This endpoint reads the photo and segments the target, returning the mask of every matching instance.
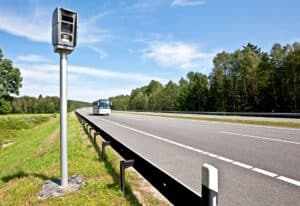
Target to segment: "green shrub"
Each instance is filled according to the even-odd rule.
[[[7,114],[12,112],[12,107],[10,102],[3,98],[0,98],[0,114]]]
[[[49,120],[50,120],[51,116],[52,115],[29,115],[25,116],[21,115],[22,116],[12,116],[2,117],[0,123],[0,129],[3,130],[8,130],[27,129],[32,128],[40,124]]]

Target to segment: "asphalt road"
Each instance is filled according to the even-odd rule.
[[[119,113],[112,113],[109,117],[91,115],[92,109],[83,109],[78,111],[108,133],[183,183],[196,192],[201,194],[201,167],[204,162],[216,166],[219,170],[219,205],[231,206],[238,205],[281,205],[300,205],[300,129],[250,125],[196,120],[180,119]]]

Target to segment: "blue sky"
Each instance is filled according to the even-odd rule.
[[[59,95],[59,56],[54,53],[51,43],[51,18],[54,8],[59,6],[77,11],[79,15],[79,31],[78,45],[69,57],[68,78],[68,98],[88,101],[120,94],[129,94],[132,88],[148,84],[151,78],[165,83],[169,80],[177,81],[189,71],[198,71],[206,74],[210,73],[212,66],[212,60],[215,54],[223,50],[232,51],[250,42],[257,45],[267,52],[275,41],[284,44],[300,40],[300,1],[294,0],[253,0],[249,1],[227,0],[133,0],[127,1],[97,0],[81,1],[67,0],[63,1],[21,0],[1,0],[0,13],[0,46],[6,57],[12,59],[15,66],[20,68],[23,78],[23,86],[21,90],[21,95]]]

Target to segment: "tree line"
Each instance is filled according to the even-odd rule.
[[[46,96],[44,97],[40,94],[38,98],[34,97],[26,96],[15,98],[12,99],[11,104],[11,108],[9,113],[56,113],[60,111],[60,98],[55,96]],[[68,102],[67,106],[68,112],[70,112],[78,108],[91,106],[91,104],[90,103],[73,100],[68,100]]]
[[[17,113],[52,113],[59,112],[60,108],[60,101],[59,97],[50,97],[48,96],[44,97],[40,94],[38,98],[28,96],[18,97],[14,97],[19,94],[19,90],[22,86],[22,79],[20,71],[18,68],[14,67],[12,61],[8,59],[3,58],[4,56],[2,51],[0,48],[0,114]],[[90,106],[92,104],[84,102],[72,100],[68,100],[68,111],[72,111],[75,109],[82,107]]]
[[[211,72],[208,76],[199,72],[188,72],[185,79],[182,77],[177,83],[170,81],[165,85],[157,81],[153,80],[147,85],[139,88],[133,89],[130,95],[121,95],[109,98],[112,103],[112,108],[118,110],[129,110],[174,111],[178,110],[183,111],[214,111],[237,112],[300,112],[300,42],[294,42],[296,43],[283,45],[276,43],[272,46],[270,52],[264,52],[255,45],[249,43],[245,46],[230,53],[224,51],[217,54],[213,60],[213,67]]]

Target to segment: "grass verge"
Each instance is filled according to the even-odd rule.
[[[0,149],[2,148],[3,144],[8,144],[17,141],[20,135],[15,135],[16,133],[20,133],[26,129],[30,129],[35,127],[54,118],[55,118],[55,113],[54,115],[44,114],[38,114],[40,115],[35,114],[27,115],[23,114],[20,114],[16,115],[0,115]]]
[[[116,171],[118,161],[114,155],[108,155],[109,162],[99,162],[99,157],[90,139],[86,134],[74,113],[70,113],[68,117],[68,163],[69,175],[80,174],[85,178],[85,185],[78,192],[69,194],[63,197],[51,198],[44,200],[39,200],[38,195],[45,180],[55,178],[59,178],[60,174],[59,123],[59,119],[56,117],[49,118],[49,121],[42,122],[26,129],[10,129],[13,133],[15,143],[5,148],[0,149],[0,205],[126,205],[141,205],[138,201],[128,185],[129,189],[125,195],[120,191],[117,170]],[[14,124],[11,118],[9,124]],[[0,128],[1,132],[7,130]]]
[[[149,114],[134,112],[127,112],[119,111],[115,113],[119,113],[134,114],[138,115],[151,116],[163,117],[172,118],[184,119],[199,120],[211,121],[220,122],[237,123],[248,124],[257,125],[272,126],[276,126],[294,128],[300,128],[300,123],[296,122],[290,122],[270,121],[255,120],[241,119],[228,119],[211,117],[191,116],[174,115],[154,114]]]

